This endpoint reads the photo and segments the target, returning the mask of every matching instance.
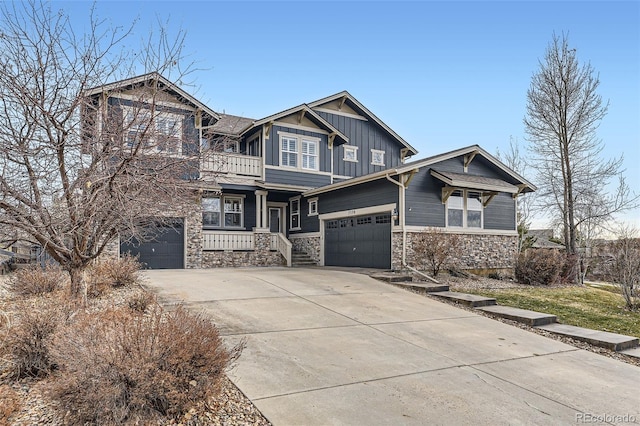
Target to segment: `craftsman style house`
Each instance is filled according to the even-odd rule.
[[[535,190],[534,186],[476,144],[415,161],[407,161],[418,152],[349,93],[345,91],[259,119],[216,113],[160,75],[150,74],[96,88],[87,94],[99,108],[110,109],[109,113],[127,117],[128,93],[140,82],[151,80],[164,90],[163,105],[167,112],[158,128],[171,129],[173,144],[166,151],[177,156],[196,149],[200,154],[198,173],[192,177],[197,186],[189,213],[166,213],[174,219],[174,225],[153,242],[120,244],[120,251],[136,254],[149,268],[204,268],[220,266],[248,266],[291,265],[295,253],[304,254],[313,264],[398,269],[405,265],[420,266],[411,245],[415,235],[433,228],[460,234],[464,242],[459,261],[463,269],[511,268],[517,245],[516,206],[518,195]],[[136,140],[135,129],[126,136],[131,142]]]

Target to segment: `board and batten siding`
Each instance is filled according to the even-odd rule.
[[[446,223],[445,218],[446,208],[442,201],[442,189],[444,184],[430,174],[430,169],[459,173],[463,173],[463,157],[456,157],[421,169],[413,178],[405,193],[405,202],[406,225],[410,226],[433,227],[444,227]],[[511,194],[499,193],[484,210],[484,229],[497,230],[515,230],[515,217],[516,203]],[[506,180],[506,175],[482,158],[476,158],[469,167],[469,174]]]
[[[331,156],[328,147],[328,137],[326,134],[318,133],[307,130],[296,129],[283,126],[274,125],[270,131],[269,138],[265,141],[266,151],[266,157],[265,159],[266,165],[275,166],[280,166],[280,137],[278,132],[282,132],[300,136],[307,136],[320,139],[318,146],[318,163],[319,171],[324,172],[331,172]]]
[[[337,190],[319,195],[318,209],[320,214],[370,207],[399,202],[399,188],[394,184],[384,179],[379,179],[375,181],[363,183],[362,184]]]
[[[402,145],[376,124],[372,122],[349,117],[343,115],[333,114],[323,111],[316,112],[349,138],[349,146],[357,146],[357,162],[344,161],[344,149],[341,145],[334,147],[334,175],[356,177],[376,172],[388,168],[396,167],[401,164],[400,152]],[[371,164],[371,149],[385,151],[385,166],[376,166]]]

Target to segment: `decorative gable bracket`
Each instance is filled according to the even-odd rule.
[[[516,186],[518,187],[518,191],[512,195],[513,199],[515,199],[521,194],[522,194],[527,187],[528,186],[524,184],[520,184]]]
[[[442,189],[442,203],[445,204],[450,196],[458,189],[453,187],[448,186],[444,186]]]
[[[468,168],[470,164],[478,153],[478,151],[476,150],[474,151],[469,153],[465,155],[464,156],[464,172],[466,173],[468,172]]]

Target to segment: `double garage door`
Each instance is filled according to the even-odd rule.
[[[128,254],[132,256],[138,256],[139,260],[146,269],[180,269],[184,268],[184,224],[182,220],[175,220],[174,223],[157,225],[159,231],[153,240],[141,242],[135,239],[120,245],[120,249],[121,255]]]
[[[391,214],[380,214],[366,215],[325,221],[325,265],[330,266],[365,267],[373,268],[390,269],[391,265]]]

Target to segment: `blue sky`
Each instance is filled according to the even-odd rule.
[[[191,76],[197,87],[184,87],[215,110],[257,119],[346,89],[419,151],[415,159],[477,143],[491,153],[507,150],[511,136],[524,143],[525,95],[553,34],[567,33],[581,63],[589,62],[600,75],[600,95],[611,104],[597,134],[606,145],[604,157],[624,156],[627,181],[635,192],[640,190],[640,2],[552,1],[443,2],[427,1],[398,2],[394,1],[255,2],[97,1],[97,14],[120,26],[139,18],[133,40],[144,37],[158,21],[169,22],[171,32],[181,28],[187,32],[185,51],[200,70]],[[88,2],[53,2],[53,6],[70,12],[79,30],[86,21]],[[640,226],[640,209],[623,218]],[[525,176],[535,182],[534,175]]]

